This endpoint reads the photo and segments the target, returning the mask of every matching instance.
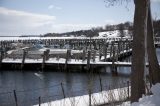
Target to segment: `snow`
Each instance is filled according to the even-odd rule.
[[[99,36],[97,37],[101,37],[114,38],[120,38],[120,34],[119,30],[115,30],[113,31],[109,31],[99,32]],[[124,30],[125,37],[127,37],[128,34],[129,36],[128,31],[128,30]]]
[[[135,103],[130,104],[130,102],[126,102],[121,105],[122,106],[160,106],[160,83],[156,83],[158,84],[152,86],[151,90],[153,94],[154,95],[144,96],[141,98],[140,98],[138,102],[133,102]]]
[[[22,59],[16,59],[10,58],[6,58],[1,61],[4,63],[22,63]],[[25,63],[42,63],[43,60],[41,59],[25,59]]]
[[[154,95],[149,96],[145,96],[139,99],[139,102],[132,103],[131,106],[160,106],[160,83],[159,83],[155,85],[151,88],[151,90],[153,94]]]
[[[116,89],[105,91],[103,91],[99,93],[93,93],[91,96],[91,104],[94,105],[107,103],[112,101],[116,101],[123,100],[127,98],[127,87],[125,87],[123,88]],[[71,97],[59,100],[49,102],[41,104],[41,106],[48,106],[49,103],[50,105],[51,106],[89,106],[89,95],[82,95],[84,96]],[[35,105],[33,106],[37,106],[39,105]]]
[[[129,88],[125,87],[124,88],[120,88],[106,91],[104,91],[97,93],[93,93],[91,96],[91,101],[92,105],[99,105],[113,101],[118,101],[125,100],[127,97],[127,91],[128,93],[127,89]],[[139,102],[135,102],[131,104],[130,103],[129,101],[122,103],[124,104],[118,105],[121,106],[160,106],[160,83],[156,83],[158,84],[152,86],[151,90],[153,94],[154,95],[147,96],[143,96],[143,97],[139,99]],[[84,96],[71,97],[59,100],[53,101],[52,101],[45,103],[41,104],[41,106],[48,106],[49,103],[50,105],[51,106],[88,106],[89,104],[89,95],[82,95]],[[39,105],[35,105],[33,106],[37,106]]]
[[[6,54],[10,54],[14,51],[16,50],[10,50],[6,52],[8,53]]]
[[[118,37],[119,35],[119,31],[117,30],[113,31],[109,31],[101,32],[99,33],[99,37]]]
[[[47,48],[43,48],[38,50],[39,51],[46,51],[47,49],[51,50],[49,51],[53,53],[51,54],[62,53],[66,53],[67,51],[67,49],[55,49]],[[82,53],[84,51],[82,50],[71,50],[71,53]]]
[[[52,64],[65,64],[66,60],[65,58],[49,58],[49,60],[46,60],[45,63]],[[94,62],[92,58],[90,61],[90,64],[101,65],[110,65],[113,63],[111,62],[105,62],[101,61],[105,58],[104,57],[103,55],[100,61],[99,59],[99,55],[98,57],[97,55]],[[86,61],[82,61],[81,59],[69,59],[67,62],[67,64],[78,65],[83,65],[81,64],[86,65],[87,63],[87,59],[84,60]],[[4,63],[22,63],[22,59],[5,58],[4,58],[2,61]],[[41,59],[32,59],[26,58],[25,61],[25,63],[42,63],[43,61],[42,57]],[[54,53],[51,54],[56,53],[66,53],[67,51],[67,49],[51,49],[49,50]],[[129,62],[115,62],[115,64],[120,65],[124,65],[129,66],[132,64]],[[84,51],[80,50],[73,50],[71,51],[73,55],[73,53],[81,53]],[[48,48],[45,48],[38,50],[41,51],[41,52],[46,50]],[[107,54],[106,58],[110,58],[110,56],[111,55]],[[11,53],[12,53],[12,49],[11,51],[8,52]],[[132,49],[128,50],[131,51],[131,50]],[[126,52],[128,51],[123,51]]]
[[[151,90],[154,95],[160,96],[160,83],[158,83],[152,87]]]
[[[79,36],[81,37],[0,37],[0,41],[4,41],[15,40],[42,40],[53,39],[57,40],[55,39],[59,40],[64,39],[69,39],[67,40],[72,39],[89,39],[91,38],[89,37],[85,37],[81,36],[83,37]],[[110,32],[100,32],[98,37],[93,37],[90,39],[108,39],[110,38],[120,39],[120,37],[118,37],[117,33],[118,35],[118,31],[114,31],[114,33],[111,33],[113,34],[107,37],[103,36],[103,34],[108,33]],[[128,40],[128,37],[124,37],[122,38],[127,38]],[[113,39],[110,39],[110,41],[111,40]]]

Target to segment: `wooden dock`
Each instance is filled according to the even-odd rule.
[[[26,39],[7,41],[0,41],[1,46],[0,59],[0,68],[3,69],[18,69],[22,70],[29,69],[37,69],[42,71],[49,68],[54,69],[58,68],[59,69],[67,70],[71,70],[71,67],[80,67],[81,70],[86,69],[86,70],[90,70],[92,68],[108,66],[111,67],[112,71],[115,73],[117,73],[116,67],[129,67],[131,66],[131,62],[120,62],[120,59],[121,60],[128,56],[131,56],[132,52],[132,39],[128,38],[100,38],[96,37],[90,38],[83,37],[77,38],[74,37],[70,38],[67,37],[62,39],[61,37],[55,37],[57,38],[44,39],[46,38],[40,39],[32,39],[30,40]],[[42,44],[47,48],[40,51],[33,51],[29,49],[34,46],[38,44]],[[159,45],[160,43],[160,38],[155,38],[155,45]],[[20,45],[20,48],[13,50],[14,45]],[[54,49],[49,49],[54,45]],[[60,51],[58,52],[55,50],[59,49]],[[66,49],[63,51],[64,47]],[[148,63],[145,64],[148,66]],[[65,46],[68,45],[67,47]]]

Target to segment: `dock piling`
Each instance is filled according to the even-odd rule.
[[[87,70],[91,69],[90,68],[90,61],[91,55],[91,51],[89,49],[87,56]]]
[[[67,50],[66,55],[65,66],[65,70],[69,69],[68,68],[68,64],[67,66],[69,60],[71,56],[71,50]]]
[[[27,52],[24,48],[23,50],[23,54],[21,66],[21,69],[23,69],[24,65]]]
[[[0,58],[0,69],[2,67],[2,63],[3,57],[4,55],[2,50],[0,53],[1,53]]]
[[[113,45],[112,53],[113,52],[112,62],[111,71],[112,69],[112,74],[117,74],[117,68],[115,64],[116,57],[115,53],[116,49]]]

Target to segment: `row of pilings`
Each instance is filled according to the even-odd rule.
[[[90,61],[97,61],[97,56],[99,59],[99,61],[110,61],[113,63],[112,70],[113,72],[117,72],[116,69],[116,65],[115,67],[114,62],[118,61],[131,54],[132,39],[121,39],[117,38],[119,39],[55,39],[29,40],[20,40],[2,41],[0,42],[1,46],[0,61],[0,67],[5,69],[8,66],[2,66],[4,65],[3,60],[4,59],[8,57],[10,58],[17,59],[17,58],[22,59],[21,64],[4,64],[7,65],[11,65],[11,68],[14,69],[26,69],[33,66],[37,69],[40,70],[48,69],[49,66],[46,66],[46,62],[49,58],[53,58],[56,57],[58,61],[59,58],[63,58],[66,60],[65,64],[61,65],[61,64],[54,65],[52,66],[57,67],[62,70],[70,70],[70,66],[67,64],[70,59],[80,60],[85,61],[87,60],[87,65],[82,65],[80,69],[85,70],[83,69],[89,70],[91,66],[90,63]],[[28,59],[31,54],[29,52],[28,48],[23,46],[28,45],[35,45],[38,44],[42,44],[46,46],[47,47],[55,46],[60,49],[65,48],[66,45],[69,45],[69,49],[67,50],[66,54],[60,55],[51,54],[50,49],[45,50],[42,54],[34,54],[33,57],[37,56],[35,55],[40,55],[40,56],[43,60],[41,64],[29,65],[31,64],[25,64],[25,59]],[[12,49],[14,44],[21,44],[23,52],[21,54],[17,54],[11,55],[10,56],[7,54],[7,50]],[[71,50],[83,50],[83,52],[82,53],[72,54]],[[129,52],[124,52],[127,51]]]

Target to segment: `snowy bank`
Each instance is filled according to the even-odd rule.
[[[97,93],[93,93],[91,96],[91,104],[94,105],[98,105],[112,102],[117,101],[122,101],[127,99],[128,97],[128,88],[126,87],[122,88],[121,88],[105,91],[104,91]],[[72,97],[59,100],[49,102],[45,103],[42,103],[41,106],[49,106],[47,105],[52,106],[89,106],[89,95],[84,95],[82,96]],[[38,103],[37,105],[33,105],[35,106],[39,106]]]
[[[115,101],[122,101],[126,99],[127,99],[128,95],[127,92],[128,94],[128,89],[129,88],[126,87],[122,88],[111,90],[99,92],[100,93],[95,93],[91,95],[91,104],[94,105],[98,105],[107,103]],[[137,102],[130,104],[130,102],[125,102],[122,104],[118,106],[160,106],[160,83],[159,83],[155,85],[151,88],[151,92],[152,90],[153,95],[148,96],[144,96],[138,100],[140,101],[138,102]],[[41,106],[49,106],[47,105],[52,106],[89,106],[89,95],[84,95],[82,96],[72,97],[59,100],[49,102],[41,104]],[[39,104],[35,105],[33,106],[39,106],[37,105]]]
[[[121,106],[160,106],[160,83],[155,84],[157,85],[152,86],[151,90],[153,94],[153,95],[148,96],[144,96],[141,98],[140,98],[138,102],[135,102],[131,104],[128,102],[122,104]]]

